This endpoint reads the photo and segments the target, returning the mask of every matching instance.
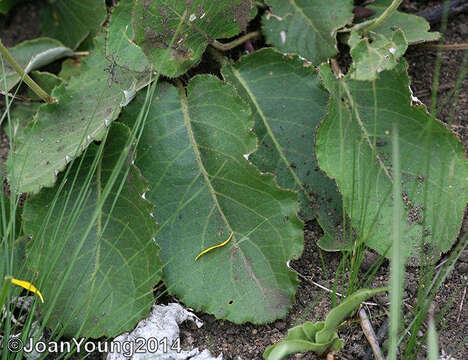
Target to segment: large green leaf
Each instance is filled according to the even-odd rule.
[[[336,33],[338,29],[352,22],[353,16],[353,0],[293,0],[289,1],[279,0],[265,0],[270,7],[271,12],[266,12],[263,18],[263,28],[267,43],[271,44],[284,53],[298,54],[316,65],[337,54],[336,39]]]
[[[104,40],[102,35],[96,38],[96,45],[90,56],[83,61],[79,77],[70,78],[69,82],[54,89],[52,93],[58,100],[58,104],[45,104],[40,107],[33,121],[24,130],[25,140],[18,143],[16,149],[10,152],[7,164],[9,184],[16,190],[22,192],[38,192],[41,186],[53,186],[57,173],[63,169],[67,163],[80,154],[91,141],[102,139],[112,121],[117,117],[123,105],[128,102],[134,92],[143,85],[147,83],[149,74],[132,72],[115,64],[112,60],[106,58],[104,54]]]
[[[304,67],[302,61],[297,58],[289,58],[271,49],[263,49],[257,52],[243,57],[234,65],[227,65],[222,70],[223,76],[235,86],[243,99],[250,104],[255,117],[255,133],[259,137],[260,147],[249,158],[260,170],[276,174],[278,183],[281,187],[299,191],[299,199],[301,203],[301,210],[307,220],[317,216],[326,234],[338,239],[334,234],[338,225],[342,221],[341,198],[335,184],[318,167],[315,157],[315,130],[326,113],[328,95],[319,82],[317,73],[313,67]]]
[[[52,311],[47,324],[53,328],[59,325],[63,326],[64,336],[114,336],[133,327],[138,320],[146,315],[153,301],[152,288],[160,279],[160,263],[158,259],[158,250],[153,240],[157,227],[155,220],[150,216],[154,206],[142,197],[148,187],[137,169],[131,165],[131,155],[127,158],[89,233],[85,232],[93,219],[94,213],[103,196],[107,184],[129,137],[129,129],[121,124],[113,124],[101,155],[97,145],[90,145],[80,166],[79,162],[74,163],[62,188],[44,189],[37,195],[27,200],[23,215],[25,233],[34,235],[32,245],[27,251],[28,266],[33,273],[38,274],[36,282],[44,297],[43,312]],[[100,156],[94,173],[93,165],[96,156]],[[69,270],[69,278],[64,277]]]
[[[103,23],[106,17],[106,11],[105,0],[54,0],[40,9],[40,16],[42,32],[48,36],[59,40],[69,47],[74,49],[91,33],[95,34]]]
[[[303,225],[297,217],[297,194],[278,188],[272,174],[262,174],[243,157],[256,149],[256,138],[250,130],[253,126],[253,119],[249,107],[237,96],[234,87],[212,76],[205,75],[193,78],[186,89],[163,83],[159,86],[151,104],[145,130],[139,144],[136,163],[153,187],[146,197],[156,203],[155,214],[161,227],[157,237],[164,269],[164,276],[169,292],[175,294],[187,305],[237,323],[248,321],[255,323],[267,322],[284,316],[293,303],[297,282],[296,273],[287,268],[287,260],[300,256],[303,247],[302,234]],[[131,123],[139,109],[135,101],[122,114],[125,122]],[[227,245],[214,249],[195,260],[196,255],[207,248],[225,241],[232,232],[232,238]]]
[[[402,200],[401,241],[408,255],[415,255],[420,244],[432,244],[436,251],[446,252],[458,235],[468,197],[468,166],[462,144],[443,124],[433,119],[426,111],[424,106],[412,106],[406,62],[402,61],[394,70],[381,72],[379,78],[374,83],[349,80],[349,75],[339,80],[335,79],[328,66],[321,66],[321,76],[331,95],[328,115],[317,132],[316,147],[319,165],[330,177],[335,178],[344,200],[344,206],[360,236],[373,248],[381,254],[386,254],[392,242],[392,123],[398,127],[401,158]]]
[[[133,31],[133,26],[131,25],[132,17],[132,9],[135,4],[135,0],[121,0],[114,9],[107,28],[106,49],[106,56],[113,58],[116,63],[129,69],[140,72],[147,70],[150,66],[150,65],[143,51],[132,41],[134,36]]]
[[[13,47],[9,48],[9,51],[15,60],[26,73],[39,68],[55,61],[63,57],[69,56],[73,56],[73,51],[69,48],[65,47],[63,44],[56,40],[48,38],[37,38],[37,39],[25,41]],[[6,82],[6,91],[8,91],[20,81],[21,77],[7,61],[3,59],[4,69],[0,60],[0,89],[5,90],[5,80]]]
[[[161,74],[172,77],[178,76],[184,73],[191,67],[198,63],[209,42],[215,39],[232,37],[245,30],[248,22],[256,9],[253,5],[251,0],[199,0],[183,1],[165,0],[155,1],[137,0],[134,10],[133,22],[135,31],[135,41],[143,50],[155,67]]]
[[[429,32],[430,26],[428,22],[423,18],[413,14],[409,14],[398,11],[394,11],[382,24],[372,30],[375,33],[382,34],[388,38],[392,38],[392,33],[398,28],[402,30],[405,34],[408,44],[415,44],[430,41],[438,40],[441,35],[439,32]],[[375,1],[366,7],[376,12],[373,18],[377,17],[390,5],[393,0],[377,0]]]

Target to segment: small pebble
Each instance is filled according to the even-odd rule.
[[[279,321],[275,323],[275,325],[276,329],[280,330],[284,330],[286,327],[286,323],[283,321]]]
[[[382,305],[384,305],[388,303],[389,301],[388,295],[384,293],[385,294],[379,294],[375,296],[376,302]]]
[[[361,269],[364,271],[368,271],[372,266],[379,258],[380,256],[377,254],[368,250],[365,251],[361,265]]]
[[[465,24],[460,24],[458,27],[458,29],[461,35],[468,35],[468,24],[467,24],[463,23]]]
[[[465,274],[468,273],[468,263],[462,262],[460,262],[457,267],[457,269],[461,274]]]
[[[468,263],[468,249],[465,249],[462,253],[459,258],[459,261],[463,262]]]

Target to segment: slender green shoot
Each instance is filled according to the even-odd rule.
[[[401,196],[401,186],[399,141],[398,128],[396,124],[392,125],[392,151],[393,167],[392,171],[393,179],[393,213],[391,263],[390,296],[390,319],[389,336],[390,342],[389,347],[388,360],[396,360],[398,349],[398,336],[401,320],[401,307],[404,282],[405,256],[402,250],[400,227],[402,203]]]

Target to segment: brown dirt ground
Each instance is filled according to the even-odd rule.
[[[320,236],[320,228],[312,221],[307,226],[305,233],[305,251],[300,259],[291,263],[292,267],[302,275],[296,297],[296,303],[286,318],[271,324],[258,326],[250,324],[237,325],[224,321],[216,320],[213,316],[205,314],[197,314],[206,324],[198,330],[189,324],[183,325],[181,329],[183,347],[209,349],[215,356],[223,352],[224,359],[236,359],[239,355],[243,360],[261,359],[264,349],[269,345],[283,339],[288,329],[305,321],[323,320],[333,304],[328,293],[310,282],[314,281],[328,288],[333,288],[335,273],[341,258],[340,253],[324,253],[315,245]],[[468,333],[468,307],[465,303],[468,274],[468,250],[465,251],[436,297],[435,312],[436,316],[450,299],[454,300],[445,317],[445,327],[439,329],[441,349],[459,359],[468,359],[468,345],[465,338]],[[37,3],[25,2],[19,6],[6,17],[0,15],[0,37],[6,46],[12,46],[24,40],[32,39],[40,35],[40,30]],[[415,46],[409,49],[405,57],[410,65],[410,73],[414,94],[424,103],[430,107],[432,85],[436,55],[435,50]],[[338,333],[345,341],[345,347],[334,359],[365,359],[370,347],[360,327],[358,319],[354,317]],[[443,101],[453,88],[462,64],[463,51],[443,51],[442,59],[438,102]],[[459,136],[468,150],[468,83],[466,77],[462,84],[454,110],[454,117],[451,127]],[[459,43],[466,42],[468,31],[468,15],[464,13],[457,16],[448,23],[445,39],[447,43]],[[380,295],[371,300],[378,305],[365,307],[376,332],[384,322],[388,299],[386,295]],[[408,312],[414,303],[418,287],[419,269],[409,267],[406,277],[406,284],[404,296],[404,307]],[[388,263],[384,262],[376,274],[371,286],[378,286],[387,284],[389,273]],[[405,10],[409,12],[415,12],[440,2],[432,1],[425,5],[417,2],[406,3]],[[454,98],[452,98],[439,115],[440,120],[449,123]],[[363,274],[379,256],[367,251],[361,268]],[[2,131],[0,137],[0,158],[4,161],[8,151],[8,141]],[[289,357],[309,360],[318,359],[313,353],[307,353]],[[465,217],[460,237],[468,231],[468,219]],[[163,296],[162,301],[178,301],[173,298]],[[345,287],[346,283],[336,284],[338,289]],[[434,26],[432,30],[437,30],[439,26]],[[91,356],[96,359],[100,356]]]

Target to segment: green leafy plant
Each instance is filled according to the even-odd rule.
[[[0,12],[1,14],[5,14],[15,5],[16,1],[14,0],[4,0],[0,1]]]
[[[264,353],[265,360],[281,360],[293,353],[311,351],[321,355],[328,350],[329,351],[337,352],[343,348],[344,342],[339,337],[337,331],[340,324],[357,309],[362,302],[376,294],[386,290],[386,288],[381,288],[377,289],[363,289],[356,292],[344,300],[327,314],[325,321],[315,322],[306,322],[299,326],[294,327],[288,330],[288,333],[284,340],[268,347]]]
[[[2,218],[4,274],[33,282],[44,296],[43,326],[54,327],[56,336],[114,336],[133,327],[148,311],[152,302],[152,287],[162,279],[169,293],[178,297],[188,306],[237,323],[266,323],[285,316],[292,306],[298,282],[297,275],[287,264],[300,257],[303,247],[303,221],[316,220],[325,233],[318,243],[323,250],[341,251],[355,261],[366,246],[390,258],[395,227],[401,249],[411,261],[419,262],[418,255],[429,246],[433,251],[432,263],[453,246],[460,228],[468,198],[468,164],[462,143],[452,132],[412,96],[404,53],[409,46],[441,38],[423,18],[396,10],[402,1],[378,0],[367,5],[374,15],[364,21],[354,23],[353,0],[272,0],[172,1],[120,0],[111,10],[107,22],[105,1],[49,1],[41,10],[41,24],[44,36],[7,49],[1,42],[0,89],[7,98],[6,112],[2,117],[11,147],[5,171],[11,192],[10,215]],[[347,299],[330,313],[324,323],[307,323],[291,330],[285,342],[266,351],[274,359],[301,348],[319,353],[342,346],[335,329],[375,289],[350,292]],[[346,75],[342,69],[338,42],[349,46],[350,62]],[[36,71],[60,60],[63,67],[54,73]],[[401,156],[397,167],[392,151],[397,131]],[[21,193],[26,199],[23,207],[17,206]],[[23,81],[30,88],[22,92]]]

